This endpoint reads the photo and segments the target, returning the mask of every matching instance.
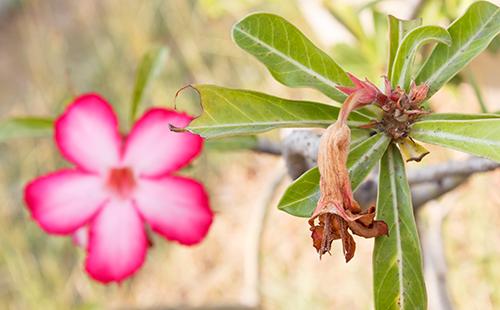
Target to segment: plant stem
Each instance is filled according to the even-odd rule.
[[[482,114],[483,113],[488,113],[488,110],[483,98],[481,90],[476,80],[474,75],[470,69],[467,69],[466,74],[467,79],[469,83],[472,87],[473,89],[481,109]]]

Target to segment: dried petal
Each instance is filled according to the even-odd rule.
[[[429,90],[429,86],[426,84],[422,84],[418,86],[416,86],[415,82],[412,82],[410,89],[409,97],[412,102],[413,103],[418,104],[425,100],[427,96]]]
[[[339,222],[340,230],[340,234],[342,241],[343,247],[343,251],[345,258],[346,262],[349,262],[352,258],[353,257],[355,252],[356,246],[355,242],[352,236],[348,231],[348,225],[345,220],[340,219]]]
[[[312,231],[311,237],[313,238],[313,246],[315,247],[321,258],[322,255],[330,251],[332,241],[336,240],[341,238],[339,230],[338,216],[331,214],[325,214],[319,217],[319,225],[314,226],[309,229]]]
[[[420,162],[429,152],[425,147],[417,143],[413,140],[409,138],[405,138],[397,142],[407,162],[412,161]]]
[[[386,223],[382,221],[373,221],[373,223],[368,227],[363,225],[356,221],[354,222],[349,222],[349,227],[354,234],[367,238],[371,238],[384,235],[388,235],[388,227]]]
[[[387,97],[390,97],[392,93],[392,88],[391,83],[388,78],[387,76],[383,76],[384,80],[384,87],[385,93]]]

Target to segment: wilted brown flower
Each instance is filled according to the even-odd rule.
[[[330,251],[333,240],[342,239],[344,254],[347,262],[353,257],[355,250],[355,242],[348,229],[358,235],[368,238],[387,234],[388,230],[387,225],[381,221],[374,221],[375,211],[374,207],[364,211],[354,199],[346,165],[350,142],[350,130],[347,124],[347,118],[350,112],[369,103],[374,101],[378,93],[371,88],[359,87],[356,91],[352,92],[342,106],[338,120],[327,129],[321,138],[318,156],[318,167],[321,175],[320,182],[321,195],[316,208],[309,222],[312,232],[313,244],[320,256]]]
[[[355,250],[355,242],[349,231],[357,235],[369,238],[388,234],[388,226],[382,221],[375,221],[375,206],[364,211],[354,199],[347,169],[347,159],[350,142],[350,130],[347,124],[347,118],[352,111],[372,103],[380,108],[383,112],[381,120],[368,123],[364,128],[376,128],[391,137],[393,141],[399,144],[407,160],[421,160],[428,152],[424,147],[418,144],[408,137],[409,127],[420,115],[427,113],[420,105],[426,99],[429,87],[424,84],[418,86],[412,81],[409,94],[399,86],[392,88],[389,80],[385,77],[385,91],[381,92],[374,84],[367,80],[361,81],[352,74],[348,74],[354,86],[339,86],[338,89],[348,95],[340,111],[338,119],[335,123],[329,126],[321,138],[318,155],[318,166],[320,174],[320,188],[321,194],[315,210],[309,221],[312,233],[313,244],[320,256],[330,251],[333,240],[342,239],[344,254],[347,262],[353,257]]]

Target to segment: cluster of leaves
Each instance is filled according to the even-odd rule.
[[[422,261],[408,183],[406,179],[404,162],[398,144],[382,131],[376,129],[371,132],[367,130],[360,142],[351,147],[347,163],[353,190],[357,188],[378,162],[380,163],[377,218],[386,222],[389,227],[389,236],[376,238],[373,256],[375,308],[426,309],[426,295],[422,272]],[[487,47],[500,30],[500,9],[494,4],[484,1],[478,1],[469,7],[465,14],[456,20],[446,29],[441,27],[422,25],[420,20],[404,21],[389,15],[389,54],[387,75],[392,82],[393,88],[398,86],[408,91],[411,81],[429,86],[427,100]],[[276,80],[287,86],[314,88],[340,104],[347,98],[337,87],[353,85],[345,71],[328,55],[317,47],[294,26],[284,19],[272,14],[258,13],[246,17],[235,25],[232,32],[235,43],[263,63]],[[233,89],[210,85],[196,85],[203,107],[203,113],[191,123],[188,129],[208,139],[255,134],[278,128],[293,127],[326,127],[336,120],[339,112],[339,105],[285,99],[253,91]],[[409,127],[409,138],[462,151],[500,161],[500,116],[493,114],[444,114],[432,113],[419,118]],[[319,173],[316,167],[305,173],[291,184],[280,201],[278,208],[295,216],[310,217],[319,198]],[[382,112],[364,108],[350,114],[348,124],[360,131],[359,127],[380,120]],[[431,42],[437,43],[425,62],[419,66],[414,61],[422,46]]]

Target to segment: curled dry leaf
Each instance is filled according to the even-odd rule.
[[[398,141],[398,145],[404,157],[407,162],[412,161],[420,162],[429,152],[425,147],[416,142],[412,139],[408,137]]]

